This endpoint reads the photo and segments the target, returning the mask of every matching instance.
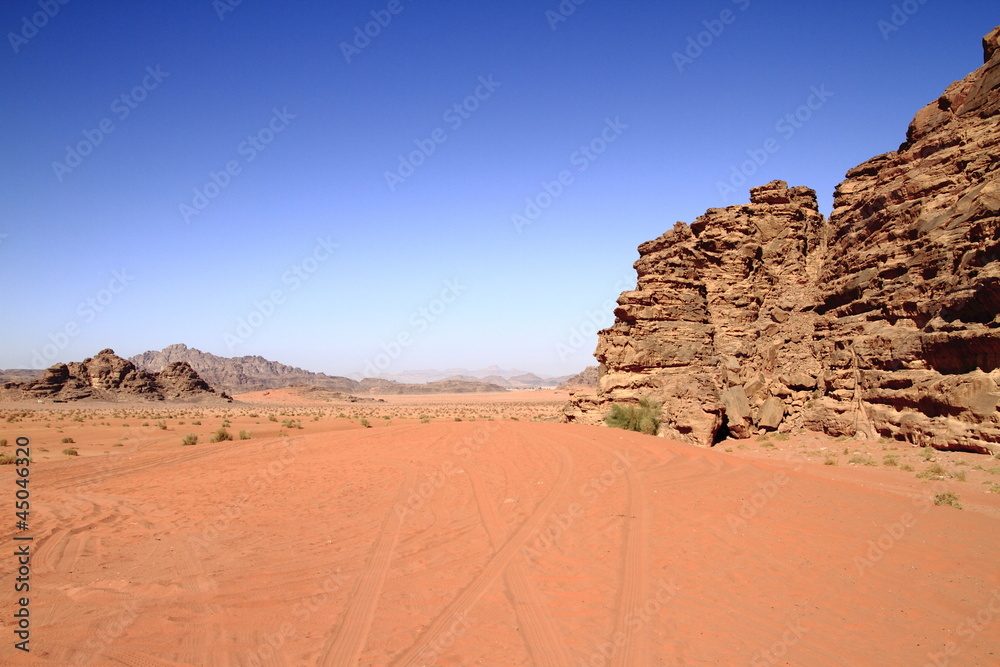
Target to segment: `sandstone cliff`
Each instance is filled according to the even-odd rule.
[[[224,394],[218,394],[185,362],[172,363],[160,373],[150,373],[136,368],[133,363],[116,355],[112,349],[105,349],[92,358],[87,358],[83,362],[59,363],[47,369],[39,380],[22,383],[8,383],[3,386],[3,396],[8,399],[37,399],[61,401],[90,400],[114,401],[135,399],[193,401],[210,399],[231,400]]]
[[[818,213],[814,191],[776,181],[751,191],[750,204],[710,210],[689,226],[681,223],[658,239],[639,246],[637,289],[620,295],[615,325],[601,332],[596,355],[601,365],[597,395],[577,394],[567,409],[567,420],[597,423],[611,402],[634,402],[644,395],[663,402],[663,435],[707,446],[728,435],[743,437],[762,430],[806,428],[838,434],[890,437],[941,448],[1000,451],[1000,172],[1000,27],[984,38],[985,64],[917,113],[900,148],[850,170],[835,192],[834,209],[828,222]]]

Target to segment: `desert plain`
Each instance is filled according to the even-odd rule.
[[[836,439],[814,433],[773,434],[704,448],[608,427],[557,423],[567,392],[533,391],[473,395],[387,396],[382,401],[338,402],[283,389],[237,396],[233,404],[214,406],[154,403],[6,405],[0,413],[0,454],[12,456],[18,436],[31,438],[31,512],[28,532],[2,522],[3,540],[31,535],[31,652],[13,651],[15,597],[2,596],[3,664],[76,665],[990,665],[1000,663],[1000,575],[996,552],[1000,513],[1000,460],[986,455],[940,451],[887,440]],[[0,484],[13,499],[17,465],[0,465]],[[211,442],[221,428],[233,439]],[[9,586],[12,558],[3,561]]]

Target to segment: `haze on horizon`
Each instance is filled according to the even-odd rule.
[[[179,342],[221,356],[257,355],[312,371],[348,376],[372,364],[382,373],[497,365],[549,376],[568,375],[592,364],[596,330],[612,323],[614,299],[635,284],[636,246],[712,207],[746,202],[748,188],[776,179],[816,188],[824,215],[830,212],[833,189],[851,166],[898,147],[915,112],[983,62],[978,40],[996,24],[996,2],[800,3],[793,9],[747,0],[673,7],[651,2],[494,2],[444,9],[405,0],[281,6],[225,0],[112,6],[16,0],[0,8],[5,43],[0,81],[8,102],[0,107],[3,214],[0,218],[0,315],[5,323],[0,368],[40,367],[90,356],[109,346],[125,357]]]

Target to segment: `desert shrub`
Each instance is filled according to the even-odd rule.
[[[941,493],[934,495],[934,504],[939,506],[944,505],[950,506],[958,509],[962,509],[962,506],[959,502],[959,496],[951,491]]]
[[[824,461],[824,465],[831,466],[839,465],[837,459],[831,457],[827,457]]]
[[[73,438],[71,437],[65,437],[61,439],[61,443],[64,444],[71,444],[75,442]]]
[[[365,428],[369,428],[372,426],[371,425],[370,421],[366,418],[361,418],[359,424]]]
[[[272,422],[277,422],[278,420],[276,415],[274,414],[269,414],[268,416],[268,420]]]
[[[233,439],[231,434],[223,427],[221,427],[214,432],[210,438],[210,442],[214,443],[226,441],[230,441]]]
[[[0,446],[4,446],[4,447],[8,445],[8,442],[6,438],[0,438]]]
[[[935,450],[930,447],[923,447],[920,453],[921,457],[923,457],[925,461],[929,461],[933,459]]]
[[[855,464],[869,466],[875,466],[877,465],[876,461],[870,458],[866,457],[862,455],[854,455],[849,461],[850,464]]]
[[[202,422],[199,420],[195,420],[191,422],[191,424],[196,426],[200,426]]]
[[[64,455],[73,456],[78,456],[78,452],[76,448],[67,448],[61,451]]]
[[[13,455],[5,453],[1,453],[0,456],[0,465],[13,465],[15,462],[17,457]]]
[[[940,464],[934,463],[924,470],[916,474],[916,478],[927,479],[943,479],[947,472]]]
[[[252,438],[252,432],[244,430],[240,430],[239,433],[239,439],[242,440],[248,440]]]
[[[763,448],[776,448],[776,445],[768,440],[763,440],[765,441],[760,442],[760,447]]]
[[[420,422],[423,423],[430,423],[431,419],[430,417],[426,415],[422,415],[421,417],[420,415]]]
[[[883,465],[889,467],[898,467],[898,456],[894,454],[886,454],[883,459]]]
[[[955,479],[961,482],[966,482],[966,473],[963,469],[963,471],[956,471],[952,473]]]
[[[198,435],[193,433],[189,433],[183,437],[182,442],[182,446],[192,446],[198,443]]]
[[[605,423],[611,427],[634,431],[654,436],[658,431],[660,426],[660,412],[661,404],[656,403],[647,398],[642,398],[637,405],[628,405],[612,404],[610,413],[605,419]]]
[[[772,433],[772,438],[777,441],[787,441],[790,436],[785,433]]]
[[[166,420],[159,420],[157,423],[157,428],[161,430],[167,430],[167,425],[165,421]]]

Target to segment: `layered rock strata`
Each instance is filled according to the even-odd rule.
[[[637,288],[619,296],[615,325],[601,332],[596,355],[600,365],[597,394],[576,394],[566,411],[568,421],[599,422],[610,403],[630,403],[647,396],[663,403],[661,435],[708,446],[724,437],[803,427],[832,434],[890,437],[947,449],[1000,452],[1000,129],[1000,27],[984,38],[985,64],[917,113],[899,150],[876,157],[850,171],[835,192],[834,209],[828,222],[819,214],[814,191],[776,181],[751,191],[750,204],[710,210],[689,226],[683,223],[639,248]]]

